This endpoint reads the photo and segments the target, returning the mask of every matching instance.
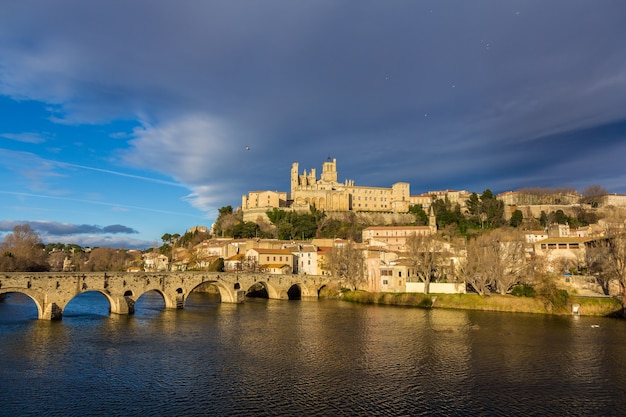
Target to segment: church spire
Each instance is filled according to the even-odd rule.
[[[436,234],[437,230],[436,217],[434,211],[434,209],[432,203],[430,207],[429,218],[429,223],[428,223],[430,230],[431,234]]]

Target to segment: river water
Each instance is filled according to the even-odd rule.
[[[373,416],[567,416],[626,416],[626,321],[619,319],[551,316],[359,305],[334,300],[306,301],[250,300],[243,304],[222,304],[210,294],[192,293],[184,310],[165,310],[161,296],[149,293],[138,299],[134,316],[109,315],[105,298],[97,293],[84,293],[69,304],[61,322],[37,320],[34,303],[15,294],[0,304],[0,416],[335,416],[350,415]]]

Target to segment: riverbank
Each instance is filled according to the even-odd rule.
[[[443,308],[523,313],[546,314],[573,314],[574,306],[578,305],[578,314],[588,316],[618,316],[622,314],[623,308],[619,300],[611,297],[584,297],[569,295],[551,299],[539,296],[531,297],[518,297],[509,294],[505,295],[493,294],[482,296],[475,294],[430,294],[408,293],[375,293],[363,291],[343,291],[337,297],[345,301],[368,304],[373,304],[416,307],[423,308]]]

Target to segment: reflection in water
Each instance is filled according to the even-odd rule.
[[[21,322],[25,320],[36,320],[38,317],[36,303],[29,297],[20,293],[4,293],[0,299],[0,324],[3,324],[15,322]]]
[[[156,415],[531,415],[624,415],[626,406],[621,402],[626,375],[622,362],[626,354],[626,328],[625,321],[599,318],[542,316],[356,305],[332,300],[313,302],[249,299],[243,304],[220,304],[218,295],[194,292],[187,298],[184,310],[166,310],[161,295],[151,291],[138,299],[134,316],[100,314],[109,305],[100,294],[87,294],[61,322],[37,321],[30,299],[0,303],[0,398],[4,415]]]

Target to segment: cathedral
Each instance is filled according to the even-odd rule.
[[[300,211],[308,211],[310,207],[329,212],[368,212],[391,213],[408,213],[410,201],[410,184],[405,182],[395,182],[390,188],[366,186],[356,186],[353,180],[338,181],[337,160],[329,158],[323,164],[320,178],[317,178],[317,172],[315,167],[308,172],[304,170],[300,175],[298,162],[294,162],[291,169],[290,188],[290,193],[275,191],[258,191],[250,192],[242,197],[242,208],[245,218],[258,213],[276,208],[282,208]]]

